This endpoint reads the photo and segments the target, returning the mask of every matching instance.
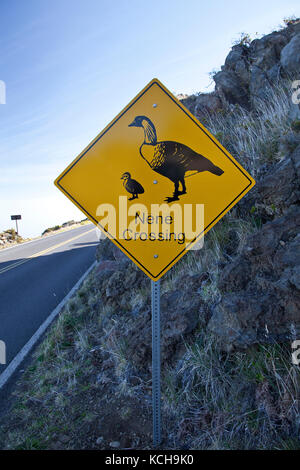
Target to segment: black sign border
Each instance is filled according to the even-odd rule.
[[[108,234],[110,238],[119,245],[122,249],[126,251],[131,258],[135,260],[137,264],[141,266],[152,278],[157,279],[161,277],[162,275],[175,260],[188,250],[188,247],[196,241],[227,209],[230,206],[252,185],[252,181],[236,163],[224,151],[199,124],[195,119],[190,116],[188,112],[184,109],[183,105],[179,103],[161,86],[159,82],[154,79],[150,83],[144,90],[131,104],[127,106],[121,114],[116,118],[112,122],[78,158],[73,163],[57,180],[57,184],[65,194],[79,206],[88,217],[94,221],[96,225],[101,227],[102,230]],[[89,151],[113,126],[150,88],[155,85],[157,85],[186,115],[218,148],[236,167],[248,181],[247,185],[202,231],[179,253],[155,276],[138,260],[116,239],[85,209],[83,207],[62,185],[61,181],[66,175]]]

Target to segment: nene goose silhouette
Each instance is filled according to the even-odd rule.
[[[127,200],[132,200],[136,198],[138,198],[138,194],[142,194],[144,193],[144,189],[140,183],[139,183],[135,180],[131,178],[131,174],[129,172],[125,172],[122,176],[121,179],[123,179],[123,185],[125,189],[126,189],[128,193],[132,194],[132,197]]]
[[[128,127],[140,127],[144,129],[144,141],[139,149],[141,157],[147,162],[151,169],[168,178],[174,183],[174,192],[172,197],[167,197],[164,201],[168,202],[179,200],[179,195],[186,194],[185,175],[186,171],[192,171],[199,172],[208,171],[218,176],[223,175],[223,170],[215,165],[208,159],[194,151],[186,145],[172,141],[164,141],[158,142],[155,127],[149,118],[145,116],[137,116]],[[179,192],[179,181],[183,189]]]

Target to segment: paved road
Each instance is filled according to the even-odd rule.
[[[5,250],[0,251],[0,339],[6,343],[7,365],[0,365],[0,374],[36,331],[39,327],[93,262],[98,239],[93,224],[87,225]]]

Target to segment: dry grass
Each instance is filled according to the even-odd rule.
[[[212,116],[208,116],[205,124],[212,133],[253,176],[256,177],[264,163],[275,163],[285,156],[280,151],[280,139],[282,138],[292,130],[291,123],[288,118],[288,114],[290,107],[292,90],[290,81],[285,82],[281,81],[277,86],[268,90],[266,100],[257,100],[255,111],[249,112],[238,106],[231,106],[227,109]]]
[[[146,412],[138,412],[144,403],[149,412],[151,401],[151,377],[147,371],[142,377],[137,375],[127,353],[128,340],[127,333],[139,318],[129,313],[141,307],[149,297],[151,287],[134,288],[122,307],[111,304],[101,304],[97,277],[92,272],[74,298],[70,300],[36,352],[34,361],[23,376],[15,393],[16,401],[12,411],[2,424],[0,435],[1,447],[24,449],[56,448],[59,441],[62,448],[95,448],[99,420],[103,419],[107,429],[124,419],[125,434],[131,434],[133,423],[139,423],[140,442],[132,436],[132,442],[139,442],[140,448],[147,448],[151,439],[144,434]],[[163,410],[166,448],[219,449],[299,449],[300,420],[299,416],[300,380],[299,367],[292,365],[290,345],[258,346],[243,352],[224,354],[211,336],[201,329],[194,340],[185,345],[185,354],[169,370],[163,363]],[[248,113],[237,107],[207,120],[206,124],[212,132],[254,176],[266,165],[270,165],[282,158],[280,142],[292,130],[287,117],[290,96],[289,86],[283,83],[270,92],[270,99],[264,103],[258,103],[256,113]],[[258,223],[251,213],[238,217],[234,208],[205,237],[204,250],[189,252],[162,280],[162,292],[172,291],[185,274],[208,274],[198,295],[212,303],[217,302],[221,295],[217,287],[219,272],[244,246],[249,233],[258,229]],[[98,409],[95,403],[101,397],[105,400]],[[132,400],[132,408],[128,409],[128,400]],[[134,420],[129,417],[133,412]]]
[[[189,346],[176,371],[170,371],[165,381],[165,412],[175,416],[179,424],[172,434],[175,446],[180,441],[194,449],[269,449],[300,448],[298,440],[300,425],[299,413],[300,385],[300,369],[291,364],[291,352],[289,346],[276,345],[255,347],[245,352],[236,352],[232,354],[225,354],[218,350],[213,338],[201,333],[193,346]]]

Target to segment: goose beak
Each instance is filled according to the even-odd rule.
[[[136,126],[135,119],[133,122],[128,125],[128,127],[135,127]]]

